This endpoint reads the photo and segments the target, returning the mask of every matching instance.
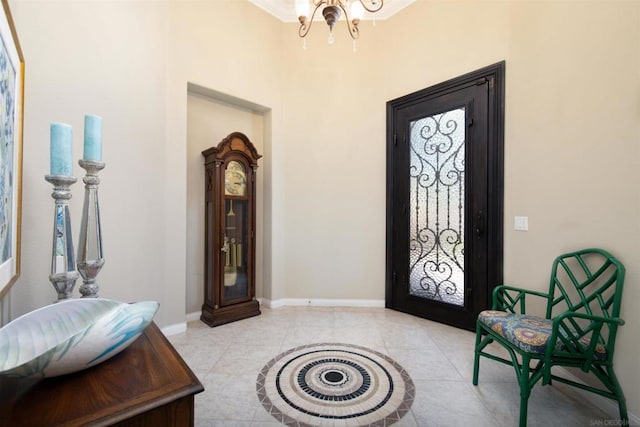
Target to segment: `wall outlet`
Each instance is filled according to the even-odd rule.
[[[518,231],[528,231],[528,217],[526,216],[515,216],[514,219],[514,229]]]

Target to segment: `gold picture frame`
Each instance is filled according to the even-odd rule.
[[[20,274],[21,226],[22,155],[24,98],[24,60],[7,0],[2,0],[2,12],[0,18],[0,299],[4,296],[15,282]]]

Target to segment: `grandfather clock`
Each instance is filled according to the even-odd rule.
[[[227,136],[216,146],[202,152],[205,159],[205,299],[202,309],[201,320],[212,327],[260,314],[259,304],[255,297],[255,224],[256,220],[255,189],[257,162],[261,156],[248,138],[240,132],[234,132]]]

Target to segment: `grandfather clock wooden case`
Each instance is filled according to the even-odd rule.
[[[212,327],[260,314],[259,304],[255,297],[255,229],[256,217],[255,194],[257,162],[260,157],[255,147],[245,135],[235,131],[222,140],[218,145],[202,152],[205,159],[205,299],[202,309],[201,320]]]

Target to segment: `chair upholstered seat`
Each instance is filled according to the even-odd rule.
[[[511,313],[503,311],[493,310],[485,310],[480,313],[477,320],[487,326],[510,343],[515,346],[524,351],[541,355],[545,353],[548,344],[551,337],[553,326],[552,320],[532,315]],[[594,359],[599,361],[603,361],[607,359],[607,352],[605,347],[598,343],[595,348]],[[560,340],[556,340],[555,350],[561,352],[565,352],[569,350],[566,343]],[[580,339],[581,345],[588,347],[590,343],[589,337],[585,336]]]

